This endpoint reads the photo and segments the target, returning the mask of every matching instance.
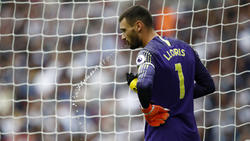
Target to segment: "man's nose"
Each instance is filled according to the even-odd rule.
[[[124,35],[124,32],[121,37],[122,40],[125,40],[126,39]]]

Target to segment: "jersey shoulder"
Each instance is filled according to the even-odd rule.
[[[168,39],[172,46],[179,48],[177,47],[179,47],[183,48],[188,51],[190,52],[188,53],[192,53],[192,54],[197,56],[198,55],[196,51],[187,43],[181,40],[172,38],[167,38],[167,41]]]
[[[190,47],[191,49],[190,45],[183,41],[178,39],[173,38],[163,37],[158,36],[154,38],[143,48],[149,51],[153,54],[157,53],[160,48],[165,48],[163,47],[170,48],[181,47],[179,46],[186,48],[186,47]]]
[[[171,44],[172,45],[179,45],[187,47],[191,47],[190,48],[192,47],[187,43],[181,40],[173,38],[169,38],[165,37],[164,39],[168,40]]]

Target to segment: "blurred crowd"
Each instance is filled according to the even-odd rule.
[[[198,53],[201,59],[213,77],[216,87],[216,92],[206,97],[195,100],[195,114],[202,141],[244,141],[250,138],[250,47],[250,2],[246,0],[225,0],[211,1],[205,0],[172,1],[158,0],[153,2],[149,0],[133,1],[102,1],[94,0],[89,2],[85,0],[63,0],[59,2],[55,0],[1,0],[0,5],[0,117],[0,141],[7,141],[97,141],[101,140],[108,141],[116,140],[123,141],[143,141],[144,121],[136,94],[130,91],[126,82],[125,73],[130,71],[136,72],[135,60],[138,50],[132,51],[121,41],[118,20],[119,15],[127,8],[135,4],[139,4],[148,7],[153,16],[155,28],[160,35],[165,35],[172,38],[178,38],[190,44]]]

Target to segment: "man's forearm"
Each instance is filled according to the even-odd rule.
[[[204,96],[213,92],[214,92],[215,89],[214,84],[213,82],[208,82],[206,85],[202,86],[198,84],[195,84],[194,89],[194,99]]]
[[[196,83],[194,87],[194,99],[197,98],[204,96],[211,93],[215,91],[215,86],[212,78],[208,71],[205,67],[201,62],[199,58],[198,57],[197,55],[196,57],[196,72],[195,79]]]
[[[153,84],[153,82],[155,71],[153,66],[148,64],[145,64],[141,66],[143,68],[139,70],[137,86],[138,96],[141,104],[143,108],[147,108],[149,105],[151,99]],[[146,68],[147,69],[142,69],[144,68]]]
[[[137,84],[138,97],[142,107],[144,108],[148,108],[148,107],[150,103],[152,87],[152,82],[149,82],[152,80],[145,79],[142,81],[138,81]]]

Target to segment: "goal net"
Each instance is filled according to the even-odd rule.
[[[145,121],[139,107],[137,95],[128,88],[125,76],[126,72],[136,72],[135,60],[138,50],[131,50],[122,43],[119,28],[118,17],[125,9],[133,5],[142,5],[149,9],[152,14],[156,31],[161,35],[180,39],[190,44],[198,53],[202,61],[213,77],[217,90],[211,95],[195,100],[195,116],[200,135],[201,141],[246,141],[250,139],[250,26],[250,1],[244,0],[130,0],[1,0],[0,5],[0,141],[7,141],[138,141],[142,141]]]

